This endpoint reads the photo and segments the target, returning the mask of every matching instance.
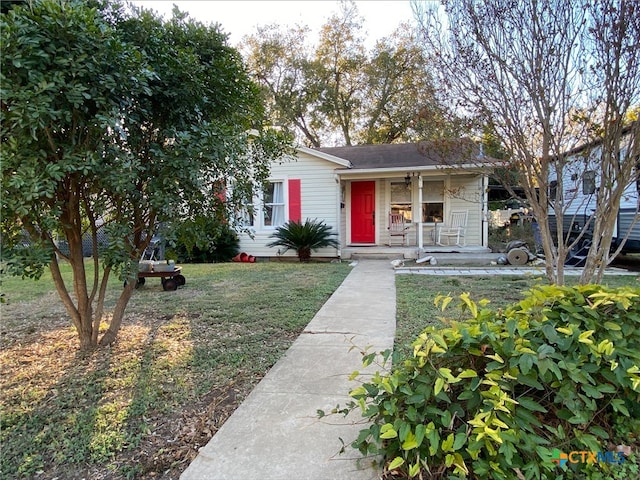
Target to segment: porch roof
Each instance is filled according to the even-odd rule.
[[[481,150],[471,139],[460,139],[456,140],[444,140],[415,143],[362,145],[339,147],[324,147],[315,149],[320,152],[347,160],[352,164],[348,171],[361,170],[372,170],[379,169],[387,171],[395,169],[418,168],[432,169],[436,167],[461,167],[465,166],[478,168],[484,166],[495,166],[497,160],[483,155]]]

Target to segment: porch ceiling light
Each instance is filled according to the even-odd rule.
[[[407,173],[405,177],[404,176],[405,183],[407,187],[410,185],[411,181],[411,177],[410,173]]]

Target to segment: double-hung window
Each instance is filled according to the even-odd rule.
[[[273,228],[283,225],[285,222],[285,204],[284,181],[271,181],[266,187],[263,194],[262,223],[262,227]]]
[[[424,223],[443,222],[444,202],[444,181],[423,181],[422,216],[422,222]]]
[[[412,222],[412,216],[411,212],[412,208],[411,188],[404,182],[392,182],[390,185],[391,202],[390,209],[392,214],[402,214],[405,222]]]

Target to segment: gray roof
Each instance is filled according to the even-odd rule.
[[[375,144],[339,147],[323,147],[316,150],[350,161],[355,169],[422,167],[472,164],[477,165],[484,163],[492,163],[496,160],[489,157],[480,157],[480,149],[475,143],[468,139],[443,140],[415,143],[393,144]]]

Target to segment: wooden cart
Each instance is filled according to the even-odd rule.
[[[175,291],[180,286],[185,285],[186,281],[185,277],[181,273],[182,267],[178,266],[171,271],[142,271],[138,272],[138,276],[136,288],[145,284],[145,279],[151,277],[160,278],[164,291]]]

